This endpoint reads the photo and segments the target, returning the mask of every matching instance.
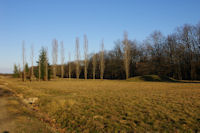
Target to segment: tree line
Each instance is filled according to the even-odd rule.
[[[71,62],[71,55],[72,54],[68,53],[68,63],[65,63],[65,53],[64,44],[62,41],[59,46],[58,42],[55,38],[52,42],[52,64],[49,63],[48,56],[48,48],[43,48],[41,49],[39,57],[37,61],[37,66],[33,66],[33,58],[34,54],[33,47],[31,48],[32,53],[31,55],[32,63],[30,68],[25,60],[25,54],[24,41],[23,44],[22,51],[23,59],[22,68],[18,65],[14,65],[14,77],[21,77],[23,81],[36,79],[39,80],[48,80],[51,78],[61,78],[102,79],[128,79],[126,78],[142,75],[148,75],[152,74],[171,77],[175,79],[184,80],[200,80],[200,23],[196,25],[192,25],[186,24],[182,26],[176,28],[174,32],[166,36],[165,36],[159,31],[155,31],[148,36],[143,42],[139,42],[135,40],[129,40],[127,31],[126,33],[125,31],[123,40],[117,40],[113,49],[109,51],[104,50],[104,42],[102,39],[101,46],[100,52],[88,54],[88,40],[86,35],[84,35],[84,40],[83,44],[84,48],[84,60],[80,60],[79,38],[76,38],[76,42],[75,45],[76,49],[75,56],[75,60]],[[59,53],[61,58],[61,62],[58,66],[58,55]]]

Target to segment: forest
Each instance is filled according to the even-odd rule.
[[[102,39],[100,52],[96,53],[92,53],[88,54],[88,40],[86,35],[84,35],[84,60],[80,60],[79,39],[80,38],[76,38],[76,45],[75,60],[71,62],[71,57],[70,53],[65,53],[64,44],[62,41],[59,45],[58,40],[54,39],[52,42],[52,64],[49,63],[48,51],[47,48],[41,48],[40,55],[37,61],[38,66],[33,66],[34,58],[34,52],[32,48],[32,63],[31,67],[27,64],[24,58],[25,54],[24,41],[22,50],[23,54],[23,65],[21,70],[19,65],[15,64],[14,69],[14,77],[23,77],[23,79],[29,78],[30,79],[34,77],[45,80],[58,77],[65,78],[98,79],[126,79],[130,77],[145,75],[153,75],[165,76],[180,80],[200,80],[200,23],[195,25],[186,24],[182,26],[178,27],[170,34],[165,36],[159,31],[155,31],[150,34],[144,41],[140,42],[136,40],[132,40],[128,38],[128,33],[124,31],[124,39],[115,41],[114,49],[108,51],[104,49],[104,43]],[[62,63],[58,64],[58,53],[61,58],[61,62]],[[65,60],[65,54],[69,56]]]

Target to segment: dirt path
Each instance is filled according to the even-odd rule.
[[[9,114],[7,107],[9,106],[8,104],[8,100],[11,95],[12,97],[12,92],[11,92],[4,88],[6,88],[6,87],[2,85],[0,85],[0,133],[13,132],[15,127],[15,124],[12,118],[12,115]]]
[[[26,106],[22,104],[21,99],[18,98],[13,91],[8,88],[8,84],[4,78],[2,77],[0,77],[0,133],[19,133],[23,132],[32,133],[38,132],[36,133],[49,133],[54,132],[47,124],[43,122],[37,117],[36,116],[35,112],[30,109]]]

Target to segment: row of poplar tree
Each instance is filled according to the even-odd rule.
[[[80,60],[79,39],[80,38],[76,38],[76,46],[75,44],[76,50],[75,55],[76,59],[75,61],[71,61],[71,56],[69,52],[69,60],[67,64],[64,63],[65,61],[64,45],[63,42],[60,43],[61,51],[60,50],[61,56],[61,64],[57,66],[58,56],[58,42],[55,38],[52,42],[52,65],[50,65],[48,58],[48,52],[47,48],[42,47],[41,51],[40,52],[39,58],[37,62],[37,66],[33,66],[34,59],[34,55],[33,46],[31,49],[32,53],[31,56],[31,60],[32,64],[30,68],[29,67],[25,60],[25,45],[23,40],[22,47],[23,67],[21,71],[20,65],[14,65],[14,77],[21,77],[23,81],[26,81],[28,78],[30,81],[35,80],[42,80],[46,81],[52,78],[55,79],[59,77],[64,78],[68,77],[69,78],[75,78],[79,79],[80,77],[83,78],[81,75],[82,75],[82,71],[84,71],[84,79],[86,79],[91,78],[90,74],[88,72],[88,68],[91,58],[90,60],[90,55],[88,55],[88,40],[86,35],[84,35],[84,61]],[[104,50],[104,41],[102,40],[100,52],[93,55],[92,60],[92,78],[94,79],[99,78],[103,79],[104,77],[105,65],[104,57],[105,59]],[[129,45],[126,31],[124,34],[124,47],[126,51],[124,54],[125,58],[124,60],[127,77],[128,79],[129,71]],[[99,76],[97,76],[97,73],[99,73]],[[99,65],[99,70],[98,68]]]
[[[26,78],[31,80],[36,79],[41,80],[39,79],[47,80],[51,78],[55,78],[59,77],[64,78],[82,78],[89,79],[93,78],[108,79],[128,79],[126,78],[142,75],[147,75],[154,74],[164,76],[172,77],[176,79],[196,80],[200,79],[200,23],[196,25],[192,25],[186,24],[175,29],[174,32],[166,36],[165,36],[159,31],[155,31],[148,36],[144,41],[140,42],[133,40],[129,40],[126,31],[124,34],[124,38],[121,42],[120,40],[116,41],[113,49],[109,51],[104,51],[104,44],[102,40],[101,49],[99,53],[88,54],[88,40],[86,36],[84,36],[84,60],[80,60],[79,41],[78,37],[76,40],[76,48],[75,57],[76,57],[74,61],[70,61],[71,54],[69,54],[68,63],[65,64],[65,54],[63,44],[63,42],[60,43],[61,64],[57,66],[58,54],[58,42],[55,38],[52,43],[53,50],[52,51],[52,64],[48,63],[47,50],[48,49],[42,48],[40,54],[39,59],[37,62],[38,66],[33,66],[33,57],[32,60],[32,66],[30,67],[26,64],[23,55],[23,64],[22,73],[20,67],[15,65],[14,74],[17,77],[21,75],[22,78],[25,82]],[[23,54],[24,52],[24,43],[23,45]],[[32,57],[34,54],[32,51]]]

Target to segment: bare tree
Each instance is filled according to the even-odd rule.
[[[25,63],[26,65],[25,60],[25,42],[23,40],[22,45],[22,50],[23,64],[23,81],[26,81],[26,76]]]
[[[76,78],[79,79],[80,71],[80,57],[79,44],[79,38],[76,38]]]
[[[84,62],[85,66],[84,69],[84,73],[85,79],[87,79],[87,75],[88,63],[88,40],[86,35],[84,35],[84,58],[85,58]]]
[[[53,69],[53,76],[55,80],[56,77],[56,73],[57,65],[58,51],[58,41],[55,39],[54,39],[52,44],[53,48],[52,51],[52,55]]]
[[[32,62],[31,70],[30,81],[32,81],[34,76],[34,69],[33,65],[34,59],[34,48],[32,44],[31,49],[31,64]]]
[[[96,71],[95,73],[96,69],[96,54],[94,54],[93,57],[92,61],[93,69],[93,79],[95,79],[95,75]]]
[[[62,40],[61,42],[61,78],[64,78],[64,59],[65,61],[64,52],[64,45]]]
[[[104,40],[102,40],[101,48],[100,57],[100,78],[103,79],[104,71],[105,64],[104,63]]]
[[[69,63],[68,61],[69,69],[69,79],[71,79],[71,55],[69,51]]]
[[[128,36],[127,32],[124,32],[124,44],[123,42],[124,46],[124,62],[126,75],[126,79],[130,78],[129,77],[129,72],[130,58],[130,46],[128,40]]]

